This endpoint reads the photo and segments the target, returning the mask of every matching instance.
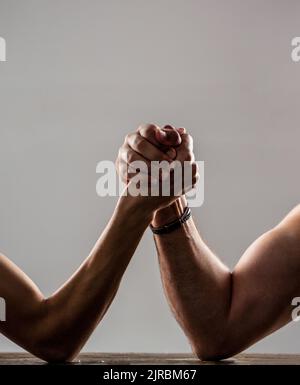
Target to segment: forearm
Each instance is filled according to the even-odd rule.
[[[116,293],[125,270],[150,220],[144,212],[132,205],[132,199],[128,197],[121,200],[116,209],[109,223],[87,259],[66,284],[47,300],[48,314],[52,321],[50,337],[62,341],[63,346],[70,346],[71,351],[80,349],[105,313]],[[75,342],[76,347],[72,346]]]
[[[155,237],[158,251],[163,282],[171,306],[177,318],[199,357],[206,359],[227,357],[240,351],[282,326],[291,320],[291,302],[292,298],[299,295],[300,285],[298,281],[300,266],[299,258],[300,254],[299,236],[300,232],[295,230],[299,221],[292,214],[292,218],[264,234],[253,243],[243,255],[232,274],[215,256],[208,248],[199,235],[194,223],[190,220],[180,229],[170,234]]]
[[[18,295],[14,294],[14,290],[5,293],[8,300],[8,318],[2,330],[7,336],[31,352],[46,360],[54,361],[71,360],[81,348],[105,313],[117,290],[124,272],[141,238],[151,219],[150,215],[145,210],[134,205],[132,198],[122,197],[109,223],[88,257],[75,274],[55,293],[51,297],[44,299],[35,286],[20,272],[22,282]]]
[[[192,218],[179,229],[169,234],[155,236],[155,241],[157,248],[163,284],[168,300],[176,318],[192,344],[197,341],[207,347],[214,337],[222,334],[222,324],[229,311],[231,294],[231,273],[209,249],[200,236]],[[161,211],[160,216],[155,217],[153,223],[157,225],[162,225],[167,216],[171,216],[171,207],[169,213]],[[184,199],[172,208],[177,214],[177,218],[181,214],[185,205]]]

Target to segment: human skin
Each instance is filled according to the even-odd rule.
[[[151,219],[150,213],[141,210],[130,197],[122,197],[119,202],[109,223],[88,257],[73,276],[56,292],[50,298],[45,298],[38,288],[20,269],[4,256],[0,255],[0,296],[6,300],[6,322],[0,322],[0,332],[25,349],[40,358],[50,362],[70,361],[75,357],[106,312],[117,291],[124,272],[141,238]]]
[[[50,362],[56,362],[71,361],[76,356],[106,312],[117,291],[125,270],[144,232],[151,222],[156,211],[169,205],[178,198],[173,196],[167,197],[133,197],[128,194],[129,184],[120,198],[110,221],[87,258],[69,280],[49,298],[45,298],[38,288],[24,272],[3,255],[0,255],[0,296],[6,301],[6,322],[0,322],[0,332],[22,347],[38,357]],[[181,144],[182,154],[190,152]],[[168,162],[172,159],[161,152]],[[178,134],[176,140],[181,141]]]
[[[158,254],[162,280],[166,296],[173,313],[189,340],[192,348],[201,360],[217,360],[229,357],[240,352],[291,321],[292,299],[300,295],[300,205],[295,208],[278,224],[262,235],[246,250],[232,271],[212,252],[201,236],[192,218],[178,229],[168,234],[154,236]],[[127,137],[119,153],[117,164],[120,174],[125,172],[124,160],[128,151],[130,158],[138,159],[139,151],[132,143],[137,143],[145,150],[139,154],[149,160],[153,154],[150,145],[160,149],[164,141],[153,136],[154,127],[147,130],[141,129]],[[186,204],[185,197],[180,197],[169,206],[156,211],[151,224],[158,226],[165,224],[182,214]],[[168,144],[176,149],[176,142]],[[140,143],[147,140],[147,146]]]

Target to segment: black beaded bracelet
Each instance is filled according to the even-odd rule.
[[[173,221],[167,224],[160,227],[153,227],[151,224],[150,227],[153,233],[157,235],[170,233],[171,232],[181,227],[191,216],[191,209],[188,207],[186,207],[183,213],[180,217]]]

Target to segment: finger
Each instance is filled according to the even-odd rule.
[[[157,141],[166,146],[177,146],[181,144],[181,139],[180,135],[176,129],[169,125],[168,125],[163,128],[156,131],[156,137]]]
[[[152,124],[143,124],[139,126],[137,130],[138,134],[139,134],[155,146],[157,147],[161,147],[161,143],[157,140],[156,136],[156,132],[160,130],[159,126]]]
[[[186,134],[182,134],[181,139],[182,137],[182,145],[187,149],[192,152],[193,150],[193,139],[191,135],[184,133]]]
[[[162,130],[159,126],[152,124],[146,124],[140,126],[137,131],[143,137],[155,146],[159,148],[165,152],[169,150],[171,146],[176,146],[180,144],[181,140],[180,136],[175,129],[171,126],[165,126]],[[172,151],[171,156],[175,153]]]
[[[118,162],[118,173],[122,181],[126,184],[129,182],[128,167],[128,165],[124,162]]]
[[[127,145],[134,151],[142,156],[146,159],[150,161],[161,161],[165,160],[169,162],[173,160],[170,156],[158,148],[147,140],[142,136],[138,134],[134,133],[136,134],[129,135],[127,138]],[[172,151],[172,153],[169,152],[169,154],[174,155]]]
[[[187,132],[186,129],[187,128],[181,127],[180,128],[176,128],[176,129],[180,135],[185,134]]]
[[[130,146],[126,144],[127,145],[122,146],[119,151],[119,162],[122,163],[126,164],[128,166],[134,162],[144,162],[147,167],[148,171],[151,167],[151,164],[149,160],[144,157],[140,154],[133,150]]]
[[[186,134],[182,134],[181,139],[182,137],[182,142],[180,146],[177,149],[177,155],[176,160],[178,160],[182,162],[185,161],[193,162],[195,158],[193,152],[193,139],[190,135]]]
[[[161,129],[157,126],[151,125],[143,125],[145,126],[140,126],[138,130],[139,135],[141,136],[150,143],[161,151],[165,153],[171,160],[175,159],[177,154],[176,150],[172,147],[164,145],[158,141],[157,136],[157,132],[161,131],[159,130]]]
[[[193,177],[193,183],[192,188],[195,188],[196,184],[199,182],[200,176],[201,175],[197,174]]]
[[[135,168],[131,167],[131,163],[127,163],[123,160],[119,160],[116,162],[117,170],[118,168],[118,173],[122,181],[126,184],[128,184],[132,178],[139,174],[141,179],[146,178],[147,178],[148,182],[148,184],[151,188],[151,183],[157,183],[157,181],[155,177],[151,175],[151,173],[152,169],[147,169],[148,173],[146,175],[142,170],[138,170]]]

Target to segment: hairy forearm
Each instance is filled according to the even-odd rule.
[[[230,304],[231,288],[231,274],[227,268],[218,260],[201,238],[192,219],[191,219],[179,229],[169,234],[155,236],[155,240],[158,252],[161,272],[164,287],[168,300],[176,318],[191,342],[200,341],[203,345],[208,346],[213,337],[222,334],[222,321],[227,316]],[[181,205],[177,206],[179,216],[181,209]]]
[[[180,229],[166,235],[155,236],[164,287],[171,307],[175,315],[189,339],[194,350],[200,358],[209,359],[223,358],[239,352],[266,335],[282,326],[290,320],[291,310],[290,305],[292,297],[299,295],[300,286],[298,282],[298,275],[294,272],[299,271],[300,265],[299,261],[300,251],[299,242],[296,236],[291,236],[286,225],[274,228],[255,241],[245,253],[232,273],[217,259],[201,238],[194,223],[191,219]]]

